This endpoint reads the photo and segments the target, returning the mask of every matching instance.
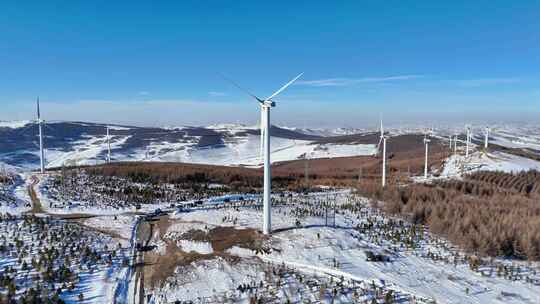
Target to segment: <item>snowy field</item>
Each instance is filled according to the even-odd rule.
[[[405,243],[392,241],[392,232],[382,232],[391,220],[372,210],[364,200],[361,211],[353,212],[341,207],[335,218],[335,226],[327,226],[325,217],[305,215],[316,210],[315,205],[289,206],[273,208],[273,235],[264,245],[268,250],[261,252],[241,245],[227,249],[227,254],[247,260],[238,267],[231,268],[229,260],[220,260],[221,254],[211,258],[205,258],[183,269],[176,269],[177,276],[183,276],[181,280],[171,278],[163,287],[153,290],[155,303],[163,303],[177,299],[199,301],[203,299],[209,300],[215,294],[226,295],[228,299],[237,298],[237,302],[244,298],[233,288],[245,281],[265,281],[260,275],[262,265],[284,265],[298,273],[308,276],[321,276],[339,278],[366,285],[374,284],[386,292],[390,291],[402,295],[403,303],[412,301],[413,296],[419,301],[442,303],[538,303],[540,299],[540,278],[530,270],[522,270],[535,278],[535,283],[508,280],[488,272],[489,266],[482,270],[473,271],[464,260],[464,255],[445,242],[425,232],[419,234],[426,235],[417,241],[414,248],[404,247]],[[199,230],[207,233],[219,227],[233,227],[240,230],[260,228],[262,221],[262,211],[251,208],[226,208],[175,214],[171,219],[176,221],[166,232],[167,239],[184,238],[190,230]],[[185,244],[188,252],[195,251],[204,256],[213,253],[208,245],[186,240],[178,240],[180,245]],[[389,259],[382,262],[368,261],[369,251],[383,254]],[[334,197],[338,205],[346,205],[351,198],[345,194]],[[352,294],[334,298],[336,303],[350,303]],[[286,297],[294,299],[301,294],[307,297],[307,290],[299,293],[292,291]],[[205,285],[214,281],[210,278],[222,278],[218,284]],[[404,226],[397,230],[407,231],[413,228]],[[449,262],[456,254],[462,258]],[[186,271],[190,274],[190,279],[185,279]],[[513,264],[507,260],[499,262]],[[262,264],[255,266],[258,259]],[[318,200],[311,198],[314,203]]]
[[[19,303],[31,303],[32,291],[38,291],[38,295],[50,299],[61,299],[67,303],[110,303],[116,284],[117,277],[122,271],[122,265],[126,252],[116,241],[108,236],[72,223],[30,216],[22,217],[0,216],[0,230],[3,236],[3,243],[0,247],[0,268],[7,287],[7,298],[17,299]]]
[[[122,133],[111,135],[112,161],[166,161],[233,166],[239,165],[256,167],[261,165],[260,148],[260,139],[257,126],[246,126],[234,124],[221,124],[206,127],[207,132],[216,132],[221,135],[219,143],[200,144],[202,137],[197,135],[191,135],[178,138],[161,137],[138,138],[136,134]],[[273,162],[287,161],[308,158],[326,158],[373,155],[376,153],[376,140],[372,143],[357,144],[350,138],[341,143],[320,144],[313,140],[292,139],[288,137],[273,136],[271,140],[271,158]],[[104,163],[107,152],[106,134],[84,133],[73,142],[66,141],[67,148],[63,146],[52,148],[45,144],[46,167],[53,167],[81,165],[92,165]],[[538,126],[492,125],[490,133],[490,142],[504,147],[528,149],[534,153],[540,153],[540,135]],[[297,139],[312,135],[321,136],[346,136],[377,131],[376,128],[366,129],[340,128],[327,130],[285,127],[280,127],[281,130],[296,132]],[[37,169],[38,150],[33,147],[4,154],[0,150],[0,157],[6,161],[21,158],[19,165],[26,168]],[[449,136],[459,134],[460,146],[464,143],[466,126],[440,126],[433,129],[433,136],[441,139],[446,142]],[[389,137],[409,134],[422,134],[434,126],[400,126],[387,128]],[[484,126],[473,125],[471,129],[474,142],[481,143],[484,139]],[[29,126],[27,122],[0,122],[0,128],[23,129]],[[112,126],[113,130],[125,131],[131,128]],[[186,127],[162,130],[183,132]],[[78,128],[85,128],[84,123],[77,123]],[[89,124],[87,128],[94,128],[97,126]],[[27,157],[32,154],[32,158]]]
[[[31,208],[30,199],[28,195],[27,187],[30,185],[30,181],[25,174],[20,174],[15,171],[6,171],[3,176],[7,176],[10,182],[0,182],[0,214],[9,213],[13,215],[17,215],[29,211]]]
[[[491,152],[487,153],[482,151],[472,152],[468,157],[461,155],[453,155],[446,159],[440,178],[452,178],[459,177],[463,174],[470,173],[477,171],[500,171],[508,173],[517,173],[523,171],[535,170],[540,171],[540,162],[538,161],[502,152]]]
[[[262,162],[259,152],[260,142],[260,136],[248,135],[244,137],[239,137],[218,146],[198,147],[195,143],[183,142],[179,143],[163,141],[153,142],[143,149],[134,150],[128,154],[115,153],[113,157],[115,161],[159,161],[180,162],[202,164],[259,166]],[[271,142],[271,156],[272,162],[278,162],[306,158],[325,158],[372,155],[376,154],[376,144],[314,144],[310,141],[289,139],[274,137]],[[101,155],[106,152],[106,145],[101,137],[90,137],[86,140],[78,142],[75,150],[67,152],[47,149],[46,153],[48,161],[47,167],[54,167],[78,165],[92,165],[103,162]],[[111,148],[114,149],[122,146],[129,137],[117,137],[111,139]]]
[[[158,191],[151,185],[145,185],[134,183],[119,179],[114,180],[99,180],[100,184],[92,179],[82,171],[73,179],[74,183],[62,186],[56,183],[63,178],[58,174],[49,174],[36,176],[38,182],[35,187],[37,195],[45,212],[58,215],[64,214],[109,215],[113,216],[128,213],[150,213],[157,209],[167,207],[173,202],[179,201],[178,195],[184,191],[163,184],[163,189],[172,192],[168,199],[153,202],[141,199],[125,200],[108,195],[109,191],[121,193],[123,188],[134,187],[142,191]],[[66,175],[65,180],[69,179]]]

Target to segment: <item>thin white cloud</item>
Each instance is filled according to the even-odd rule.
[[[222,97],[227,95],[227,94],[223,92],[211,91],[207,93],[209,94],[208,95],[212,97]]]
[[[471,87],[488,86],[495,85],[510,84],[517,83],[521,82],[521,79],[517,78],[476,78],[478,79],[473,79],[457,80],[456,83],[460,86],[467,87]]]
[[[305,80],[299,81],[295,84],[304,85],[318,87],[346,86],[350,86],[363,83],[380,83],[396,81],[409,80],[421,78],[424,77],[421,75],[396,75],[398,76],[375,77],[353,78],[332,78],[312,80]]]
[[[146,91],[139,91],[138,94],[140,96],[146,96],[150,95],[150,92]]]

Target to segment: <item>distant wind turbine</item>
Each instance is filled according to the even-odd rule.
[[[489,143],[489,138],[490,128],[488,127],[485,128],[485,134],[484,147],[487,151]]]
[[[43,174],[45,171],[45,160],[43,144],[43,132],[42,125],[45,121],[41,119],[40,112],[40,106],[39,97],[37,97],[37,118],[36,122],[38,123],[39,137],[40,160],[40,172]]]
[[[380,152],[380,147],[382,142],[382,149],[383,147],[382,156],[382,187],[384,188],[386,185],[386,145],[387,137],[384,133],[384,130],[382,118],[381,116],[380,125],[380,140],[378,144],[377,148]]]
[[[469,155],[469,151],[471,138],[471,130],[470,126],[467,126],[466,135],[466,157],[470,156]]]
[[[111,159],[111,153],[110,136],[110,128],[108,125],[106,128],[107,147],[108,151],[107,152],[107,163],[110,163]]]
[[[431,141],[429,138],[429,132],[426,132],[424,136],[425,152],[425,157],[424,174],[424,178],[427,179],[428,175],[428,158],[429,142]]]
[[[262,99],[244,89],[231,80],[226,78],[230,82],[239,89],[253,98],[260,104],[261,110],[261,135],[262,139],[261,147],[264,153],[264,179],[263,186],[264,184],[263,203],[263,234],[270,234],[272,230],[271,227],[271,171],[270,164],[271,166],[270,157],[270,109],[276,105],[274,98],[302,76],[303,73],[301,73],[283,86],[278,90],[266,98]]]
[[[454,137],[454,141],[453,145],[454,144],[453,148],[454,152],[454,155],[457,155],[457,146],[458,138],[458,134],[455,134]]]

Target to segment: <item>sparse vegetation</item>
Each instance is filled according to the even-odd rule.
[[[119,265],[123,254],[122,248],[113,246],[114,242],[108,237],[97,232],[90,231],[78,225],[59,220],[30,216],[17,217],[3,214],[0,218],[0,257],[3,262],[0,272],[0,303],[64,303],[63,298],[64,293],[73,291],[81,284],[89,284],[81,281],[80,274],[88,275],[100,270],[110,268],[114,264]]]

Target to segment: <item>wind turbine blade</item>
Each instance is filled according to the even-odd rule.
[[[229,82],[236,87],[241,91],[250,96],[260,103],[264,102],[264,101],[248,91],[229,78],[223,75],[220,76],[225,80]]]
[[[40,117],[40,110],[39,95],[37,98],[37,118],[39,121]]]
[[[279,94],[293,83],[304,74],[302,73],[300,73],[300,74],[283,86],[278,90],[264,100],[266,101],[270,100]]]
[[[383,138],[381,135],[379,143],[377,145],[377,150],[380,150],[380,146],[382,142]]]

